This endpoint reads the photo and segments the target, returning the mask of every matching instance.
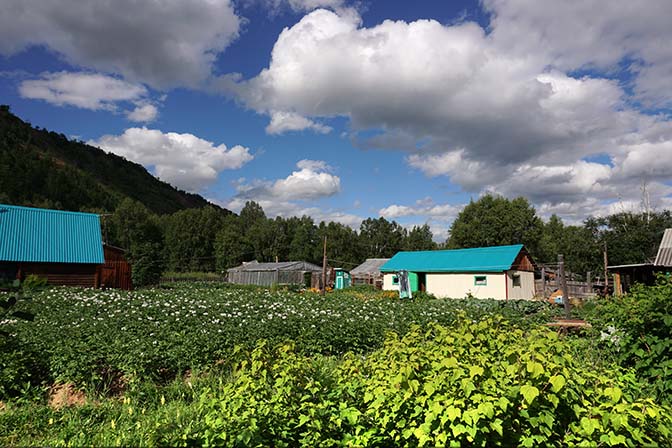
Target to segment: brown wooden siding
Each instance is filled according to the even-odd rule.
[[[512,270],[529,271],[534,271],[534,265],[532,260],[530,256],[523,249],[518,255],[515,260],[511,268]]]
[[[131,290],[132,286],[131,267],[125,258],[125,253],[123,249],[117,248],[112,246],[104,245],[105,264],[98,267],[99,275],[99,286],[102,288],[114,288],[126,290]]]
[[[21,280],[25,280],[28,275],[35,275],[47,279],[48,284],[55,285],[89,287],[93,288],[97,287],[98,277],[97,264],[58,263],[19,263],[19,270],[18,275]]]

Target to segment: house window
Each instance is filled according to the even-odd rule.
[[[397,285],[399,284],[399,280],[398,275],[397,277],[396,275],[392,277],[392,283],[393,285]]]
[[[516,274],[512,275],[512,286],[515,287],[520,287],[521,285],[521,278],[519,274]]]
[[[477,286],[487,286],[487,277],[485,276],[474,276],[474,285]]]

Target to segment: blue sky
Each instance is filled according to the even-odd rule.
[[[662,0],[638,6],[624,0],[544,3],[522,0],[451,1],[244,0],[135,2],[10,0],[0,21],[0,98],[18,115],[36,125],[88,142],[143,164],[156,176],[237,212],[247,199],[260,202],[270,216],[304,214],[357,226],[366,217],[384,216],[406,225],[429,223],[440,241],[464,203],[485,193],[527,197],[544,218],[555,212],[569,222],[623,210],[639,211],[645,194],[657,210],[672,205],[672,94],[669,87],[672,76],[672,31],[664,18],[672,16],[672,3]]]

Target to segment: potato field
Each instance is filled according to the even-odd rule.
[[[628,303],[589,304],[576,312],[595,321],[594,329],[578,335],[560,336],[543,325],[562,311],[548,303],[419,297],[409,301],[375,290],[354,288],[325,295],[279,288],[263,289],[202,282],[186,283],[128,292],[53,287],[25,293],[33,298],[16,306],[35,314],[34,321],[6,318],[1,321],[0,401],[0,444],[66,446],[96,445],[351,446],[632,446],[672,444],[672,414],[667,397],[670,373],[643,366],[632,342],[636,314],[621,312]],[[641,291],[638,312],[649,313],[646,305],[670,294],[672,287],[668,284]],[[667,366],[670,354],[662,348],[654,367]]]

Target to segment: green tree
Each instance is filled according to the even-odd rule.
[[[321,246],[317,229],[311,217],[306,216],[299,218],[294,217],[287,220],[287,231],[290,238],[288,257],[289,260],[301,261],[318,262],[315,256],[315,248]]]
[[[215,267],[215,255],[214,244],[218,233],[223,226],[225,214],[220,210],[209,206],[203,208],[182,210],[164,218],[165,255],[168,261],[168,269],[176,271],[212,271]]]
[[[235,215],[230,215],[224,218],[221,228],[217,234],[215,240],[214,247],[217,269],[223,270],[240,265],[243,261],[247,261],[251,260],[254,254],[252,246],[244,236],[241,219]]]
[[[584,225],[591,231],[601,247],[606,244],[608,254],[609,264],[614,265],[640,263],[651,261],[655,258],[661,239],[665,229],[672,227],[672,213],[668,210],[656,213],[636,213],[624,212],[601,218],[589,218]]]
[[[394,221],[390,222],[381,217],[377,219],[371,218],[364,220],[360,226],[359,238],[362,249],[366,255],[366,258],[386,258],[391,257],[403,248],[406,232],[404,228]]]
[[[421,226],[414,226],[407,234],[404,240],[403,248],[408,251],[429,250],[433,250],[437,248],[437,244],[433,240],[433,235],[428,224],[425,224]]]
[[[327,236],[327,257],[331,266],[347,268],[353,267],[361,262],[362,259],[360,249],[358,245],[358,235],[353,229],[343,224],[335,222],[321,222],[317,228],[318,242],[314,247],[314,262],[321,265],[322,263],[324,237]]]
[[[520,197],[512,200],[499,196],[495,196],[488,194],[475,201],[471,201],[460,213],[451,227],[450,236],[447,244],[449,248],[458,248],[481,247],[517,244],[524,244],[533,256],[537,256],[542,230],[542,220],[536,216],[536,211],[525,198]]]
[[[132,267],[132,277],[134,285],[139,286],[157,283],[165,267],[165,262],[163,258],[163,237],[157,216],[152,214],[145,206],[138,202],[127,198],[121,202],[106,224],[109,231],[109,241],[114,245],[127,249],[127,256]]]

